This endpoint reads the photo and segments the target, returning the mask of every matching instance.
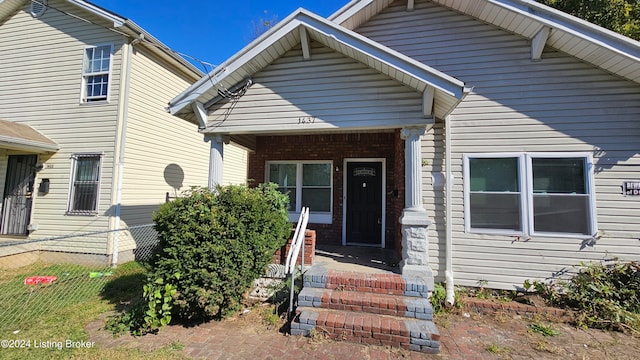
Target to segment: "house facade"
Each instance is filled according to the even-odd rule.
[[[212,138],[211,183],[221,180],[224,139],[249,149],[249,179],[274,182],[290,195],[290,213],[293,220],[303,205],[311,207],[310,228],[315,229],[319,243],[395,248],[402,255],[401,272],[447,281],[449,300],[453,298],[453,284],[509,289],[520,287],[525,279],[548,279],[563,274],[584,261],[640,258],[640,199],[632,192],[640,179],[640,130],[637,121],[640,111],[640,43],[529,0],[503,0],[463,2],[440,0],[354,0],[326,19],[300,9],[169,102],[171,114],[199,123],[203,133]]]
[[[36,254],[60,255],[71,261],[108,264],[120,255],[120,262],[130,259],[138,241],[131,233],[115,230],[151,223],[151,213],[169,197],[175,197],[193,185],[206,186],[209,148],[195,125],[166,113],[166,105],[169,100],[202,76],[200,71],[130,20],[85,1],[28,1],[6,0],[0,3],[0,150],[0,243],[12,242],[17,245],[0,247],[0,254],[7,264],[19,265],[40,258]],[[230,177],[242,165],[229,166]],[[59,237],[58,241],[36,242],[31,241]],[[226,181],[244,181],[246,174],[240,174],[242,180],[230,178]]]

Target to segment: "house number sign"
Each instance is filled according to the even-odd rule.
[[[622,186],[623,194],[626,195],[636,196],[640,196],[640,181],[625,181]]]
[[[353,174],[353,176],[357,177],[364,176],[376,176],[376,171],[374,168],[360,167],[362,168],[358,168],[354,169]]]
[[[316,117],[310,116],[303,116],[298,118],[298,124],[311,124],[315,123]]]

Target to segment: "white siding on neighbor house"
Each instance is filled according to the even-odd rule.
[[[60,145],[60,150],[50,156],[41,154],[38,161],[46,161],[46,168],[37,173],[36,186],[42,178],[50,179],[50,193],[35,197],[32,223],[38,223],[39,229],[31,234],[31,238],[43,238],[68,234],[107,230],[110,201],[117,112],[120,66],[120,49],[124,40],[122,36],[104,28],[51,9],[35,20],[28,13],[29,7],[28,2],[23,9],[0,25],[0,110],[0,119],[28,124]],[[74,153],[103,153],[103,161],[98,216],[65,216],[69,192],[70,156]],[[114,44],[114,52],[110,82],[110,103],[80,104],[83,55],[84,47],[108,43]],[[107,246],[105,235],[96,237],[68,239],[46,248],[53,250],[63,250],[104,254]],[[50,0],[49,4],[55,8],[80,14],[79,10],[62,1]],[[0,174],[4,181],[6,174],[3,170]]]
[[[0,24],[3,18],[4,19],[11,15],[21,8],[24,2],[24,0],[2,0],[4,1],[0,1]]]
[[[151,56],[145,50],[135,46],[132,58],[124,159],[124,167],[122,192],[121,227],[152,223],[152,213],[163,203],[167,192],[174,198],[192,186],[206,186],[208,182],[208,169],[209,145],[199,133],[196,125],[170,115],[166,110],[167,103],[181,91],[190,86],[190,80],[179,75],[175,70]],[[130,236],[127,241],[120,243],[119,250],[135,249],[135,244]]]
[[[569,56],[547,48],[539,62],[530,61],[530,45],[527,40],[471,18],[424,1],[417,1],[415,12],[405,12],[406,2],[398,1],[356,31],[463,81],[474,90],[449,117],[452,130],[452,170],[455,178],[452,185],[453,269],[457,284],[472,286],[487,280],[490,287],[512,289],[528,278],[548,278],[583,261],[617,257],[637,260],[640,256],[640,204],[637,197],[621,196],[622,181],[640,179],[640,157],[637,152],[640,141],[640,85],[609,74]],[[595,186],[598,228],[603,234],[595,246],[581,249],[582,239],[535,236],[526,242],[510,236],[469,234],[464,229],[463,154],[493,152],[592,152],[595,165]],[[438,121],[434,130],[424,137],[423,154],[428,163],[423,169],[425,206],[435,221],[430,233],[431,260],[439,281],[444,280],[444,197],[442,191],[432,189],[430,183],[431,171],[443,171],[442,121]]]
[[[329,130],[348,127],[357,129],[395,127],[399,124],[422,124],[426,122],[422,114],[422,95],[394,80],[360,63],[313,42],[310,61],[302,61],[302,52],[298,46],[255,75],[253,79],[254,83],[232,109],[229,114],[230,102],[225,102],[210,111],[207,132],[240,134],[258,132],[265,134],[274,131],[286,131],[292,133],[305,133],[316,130]],[[311,117],[311,123],[299,123],[301,117]]]

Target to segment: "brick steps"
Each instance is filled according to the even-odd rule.
[[[397,347],[428,353],[439,353],[440,336],[433,322],[433,311],[428,298],[428,289],[426,279],[418,277],[410,277],[392,273],[370,274],[327,270],[319,266],[314,266],[303,275],[303,288],[298,297],[298,306],[295,317],[291,324],[291,335],[309,336],[315,332],[323,334],[332,339],[368,344]]]
[[[296,316],[291,325],[291,335],[309,336],[314,332],[321,333],[331,339],[374,345],[397,347],[427,353],[438,353],[440,336],[432,321],[365,313],[339,311],[327,309],[302,307],[298,309]]]
[[[369,292],[381,294],[410,296],[428,298],[428,289],[424,279],[396,274],[369,274],[353,272],[324,271],[311,268],[303,277],[303,287],[324,288],[343,291]]]
[[[433,312],[432,307],[428,299],[405,296],[380,294],[369,292],[346,291],[305,287],[298,296],[298,306],[303,307],[314,307],[338,310],[369,313],[420,319],[425,320],[433,320]]]

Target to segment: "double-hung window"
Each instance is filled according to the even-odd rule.
[[[112,53],[113,45],[103,45],[84,48],[84,54],[82,74],[83,78],[82,102],[87,102],[104,101],[108,100],[109,91],[110,73],[112,58]]]
[[[72,156],[71,180],[68,207],[68,214],[93,215],[97,213],[100,184],[101,164],[101,155],[97,154],[77,154]]]
[[[332,220],[332,163],[329,161],[278,161],[267,163],[267,182],[278,183],[278,190],[289,195],[289,212],[291,221],[296,221],[301,211],[302,207],[309,207],[310,211],[310,222],[317,223],[330,224]]]
[[[578,237],[593,236],[597,230],[595,215],[595,201],[593,181],[592,159],[589,153],[524,153],[520,154],[467,154],[464,158],[465,184],[465,223],[467,232],[488,233],[500,233],[518,235],[574,236]]]

